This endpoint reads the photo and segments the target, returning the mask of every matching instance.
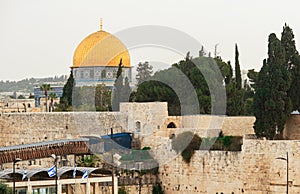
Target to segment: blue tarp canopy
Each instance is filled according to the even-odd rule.
[[[111,135],[105,135],[100,137],[105,140],[109,140],[111,139],[120,146],[124,148],[131,149],[131,144],[132,140],[131,133],[118,133]],[[110,141],[105,141],[104,147],[105,151],[107,151],[111,150],[111,145]]]

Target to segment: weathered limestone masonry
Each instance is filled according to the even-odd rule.
[[[299,140],[300,138],[300,115],[294,114],[296,115],[291,115],[288,119],[286,123],[286,129],[288,129],[284,131],[283,135],[286,139],[295,140]]]
[[[288,120],[284,134],[284,138],[294,140],[274,141],[258,140],[245,138],[241,152],[203,151],[197,151],[189,165],[182,161],[181,156],[177,156],[171,148],[171,141],[170,136],[189,130],[195,131],[201,136],[209,136],[218,134],[220,128],[224,135],[242,136],[254,133],[253,126],[255,117],[233,117],[204,115],[182,116],[168,116],[167,103],[155,102],[151,103],[121,103],[120,112],[64,112],[42,113],[4,113],[0,113],[0,146],[6,146],[62,139],[69,139],[89,135],[102,135],[110,133],[110,128],[114,128],[114,132],[131,132],[142,141],[142,146],[151,146],[154,155],[163,166],[160,167],[160,178],[167,193],[252,193],[285,193],[286,177],[286,162],[275,158],[284,157],[288,150],[290,158],[289,179],[290,193],[300,193],[300,171],[296,168],[300,167],[300,144],[299,140],[300,136],[300,115],[292,115]]]
[[[97,134],[102,135],[107,133],[111,127],[118,128],[114,125],[117,123],[115,119],[119,118],[118,123],[124,122],[123,117],[116,113],[81,112],[75,113],[57,113],[21,113],[3,114],[0,118],[0,146],[5,146],[23,144],[60,139],[68,139],[77,138],[81,135]]]
[[[286,152],[289,152],[289,193],[300,193],[300,175],[299,171],[300,161],[300,141],[270,141],[264,140],[244,139],[243,147],[241,152],[209,151],[197,151],[189,164],[185,163],[180,155],[175,159],[170,161],[166,161],[165,165],[160,167],[160,177],[167,194],[186,193],[225,193],[223,194],[239,193],[260,194],[264,193],[281,194],[286,192],[286,161],[277,159],[277,157],[286,157]]]
[[[201,115],[178,117],[168,116],[167,103],[158,102],[152,103],[122,103],[120,107],[120,112],[63,112],[41,113],[3,113],[0,117],[0,146],[5,146],[22,144],[61,139],[77,138],[81,135],[101,135],[110,133],[110,128],[114,128],[114,132],[126,131],[133,132],[135,136],[140,138],[143,144],[148,146],[154,142],[156,137],[169,138],[170,134],[180,131],[179,128],[184,129],[196,129],[196,132],[203,135],[207,134],[207,129],[214,129],[218,130],[222,129],[225,135],[241,135],[253,133],[253,127],[254,117],[223,117],[207,115]],[[170,122],[175,123],[177,129],[167,127]]]

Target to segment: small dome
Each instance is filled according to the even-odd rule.
[[[73,66],[70,68],[85,67],[105,66],[112,67],[117,67],[122,59],[122,65],[125,67],[130,67],[130,58],[129,53],[127,49],[123,43],[116,37],[107,32],[100,30],[90,35],[83,40],[76,49],[73,58]]]

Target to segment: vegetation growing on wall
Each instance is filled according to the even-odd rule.
[[[95,155],[89,155],[91,156],[87,156],[80,158],[82,159],[78,161],[77,164],[78,167],[95,167],[96,165],[96,161],[97,159]]]
[[[220,135],[219,137],[213,138],[201,138],[196,134],[191,133],[193,132],[183,132],[173,139],[172,144],[172,149],[174,149],[177,153],[181,153],[181,155],[186,163],[190,163],[190,161],[193,155],[196,150],[210,150],[215,151],[213,150],[226,151],[241,151],[242,140],[242,136],[224,136]]]
[[[125,187],[126,186],[122,186],[118,188],[118,194],[127,194],[128,193]]]
[[[164,192],[160,183],[157,183],[153,185],[152,194],[164,194]]]

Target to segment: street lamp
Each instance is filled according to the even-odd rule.
[[[112,194],[116,193],[114,191],[115,187],[114,182],[114,173],[115,175],[114,168],[114,157],[113,156],[114,152],[114,148],[113,135],[113,128],[111,128],[111,137],[112,149],[111,147],[112,151]]]
[[[139,176],[138,177],[139,190],[139,194],[141,194],[142,183],[142,179],[141,174],[142,173],[141,170],[141,165],[144,163],[142,162],[136,162],[137,165],[138,163],[138,169],[134,168],[136,167],[129,169],[135,172],[136,171],[137,171]]]
[[[58,183],[56,182],[58,182],[57,167],[57,156],[55,154],[51,154],[51,156],[54,160],[55,170],[55,190],[56,192],[54,193],[58,194]]]
[[[278,157],[274,159],[276,159],[285,160],[286,162],[287,167],[286,172],[286,193],[288,194],[288,189],[289,185],[288,187],[289,173],[289,164],[288,151],[286,154],[286,158],[282,157]]]
[[[20,161],[21,161],[23,160],[19,158],[15,158],[15,160],[13,162],[13,194],[17,193],[16,192],[15,187],[15,164]]]

